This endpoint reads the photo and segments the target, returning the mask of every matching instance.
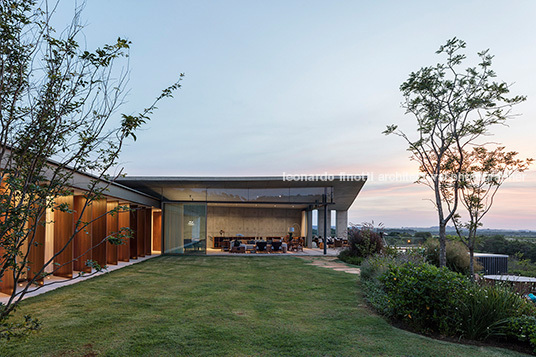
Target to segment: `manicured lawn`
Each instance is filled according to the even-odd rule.
[[[43,330],[23,341],[12,341],[0,347],[0,356],[60,356],[81,355],[132,356],[136,355],[155,356],[183,355],[192,356],[364,356],[377,355],[400,356],[514,356],[518,353],[501,349],[460,345],[437,341],[394,328],[369,310],[365,304],[359,287],[358,276],[309,265],[302,259],[290,257],[160,257],[84,282],[26,300],[18,314],[31,313],[43,322]]]

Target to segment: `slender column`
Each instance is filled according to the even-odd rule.
[[[74,270],[91,273],[91,267],[87,266],[86,262],[92,259],[92,228],[93,224],[89,223],[85,228],[84,225],[92,220],[92,208],[90,205],[86,206],[87,199],[82,196],[74,196],[74,221],[75,227],[78,226],[79,231],[75,236],[73,241],[74,253]]]
[[[145,255],[151,255],[152,253],[152,234],[151,236],[152,228],[152,208],[146,208],[145,211],[145,224],[144,243]]]
[[[152,234],[153,240],[153,250],[156,251],[160,251],[161,253],[161,238],[162,216],[162,212],[160,211],[156,211],[154,212],[153,213],[153,230]]]
[[[145,240],[146,228],[145,230],[146,222],[146,209],[140,208],[137,212],[137,227],[136,231],[137,249],[137,257],[145,257]]]
[[[0,292],[10,295],[13,291],[15,287],[14,276],[14,272],[12,268],[7,268],[4,272],[3,276],[0,277]],[[2,174],[0,176],[0,194],[4,195],[8,195],[8,192],[6,192],[9,188],[6,182],[7,176],[8,175]],[[0,246],[0,257],[5,255],[7,250],[2,246]],[[5,217],[0,215],[0,221],[5,222]],[[11,231],[7,231],[9,232],[5,234],[10,234]]]
[[[306,245],[308,248],[312,248],[312,210],[308,210],[305,212],[306,216]]]
[[[46,229],[45,225],[46,221],[46,215],[44,211],[36,224],[34,219],[29,220],[29,226],[34,228],[34,232],[29,234],[28,239],[30,240],[28,248],[28,261],[27,265],[28,269],[28,279],[30,280],[37,276],[37,275],[42,268],[44,264],[45,260],[45,235]],[[44,279],[41,277],[36,279],[37,283]]]
[[[74,217],[72,212],[73,206],[74,196],[68,196],[58,197],[54,199],[56,207],[63,204],[70,211],[63,211],[59,209],[55,209],[54,214],[54,254],[56,255],[54,259],[54,275],[68,278],[72,278],[73,274],[73,244],[71,238],[73,237],[74,229]]]
[[[131,204],[130,219],[131,236],[130,243],[130,259],[137,259],[138,257],[138,242],[137,244],[138,236],[138,218],[137,220],[138,214],[138,207]]]
[[[92,202],[92,212],[93,216],[92,231],[92,244],[93,248],[92,253],[92,260],[98,263],[101,267],[106,265],[107,263],[106,251],[108,242],[106,240],[105,242],[107,231],[106,225],[107,221],[107,204],[106,199],[100,199]]]
[[[348,212],[347,210],[341,211],[337,210],[336,213],[336,236],[339,238],[347,239],[348,225]]]
[[[125,238],[123,244],[118,246],[118,261],[124,261],[128,262],[130,257],[130,243],[131,239]],[[123,228],[130,228],[130,210],[121,210],[118,214],[118,232]],[[126,208],[131,206],[127,203],[121,203],[121,207],[122,206]]]
[[[116,237],[118,229],[118,215],[116,212],[112,214],[108,213],[106,218],[107,222],[106,228],[107,236],[112,236]],[[107,264],[117,265],[118,261],[118,249],[119,249],[118,245],[113,244],[107,241]],[[110,212],[117,208],[119,202],[107,202],[107,212]]]

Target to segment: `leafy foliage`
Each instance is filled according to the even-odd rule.
[[[470,339],[481,340],[502,335],[511,330],[507,322],[510,318],[527,315],[534,316],[536,310],[534,305],[505,285],[480,285],[471,281],[464,276],[445,268],[441,268],[417,261],[408,261],[408,257],[376,256],[364,260],[361,269],[362,273],[361,278],[368,300],[377,311],[395,320],[403,322],[418,332],[427,333],[436,333]]]
[[[476,66],[468,67],[464,64],[467,56],[462,52],[466,46],[466,42],[453,37],[435,53],[446,56],[446,62],[424,68],[410,74],[408,80],[401,85],[400,89],[404,97],[403,107],[407,114],[413,115],[417,122],[417,135],[413,138],[398,129],[397,125],[389,125],[383,134],[394,134],[403,138],[407,143],[412,159],[418,163],[422,174],[418,182],[427,185],[434,193],[433,203],[438,213],[440,248],[440,266],[446,266],[446,225],[457,213],[460,183],[460,178],[465,162],[464,150],[482,135],[487,134],[490,127],[497,124],[503,124],[511,115],[512,107],[524,101],[526,97],[520,96],[509,97],[510,87],[504,82],[495,81],[496,74],[491,68],[493,56],[486,50],[478,53],[480,61]]]
[[[495,333],[494,326],[498,323],[505,319],[522,315],[523,313],[534,312],[534,306],[520,295],[516,293],[509,287],[498,284],[494,285],[480,286],[476,284],[471,284],[464,292],[460,310],[461,316],[461,324],[460,329],[463,337],[475,340],[482,340],[491,336]]]
[[[349,247],[341,252],[339,255],[339,259],[352,264],[360,263],[365,258],[372,255],[378,254],[382,251],[384,244],[382,234],[380,230],[374,227],[374,223],[364,223],[360,226],[355,225],[349,228],[348,233],[348,239]]]
[[[536,354],[536,317],[533,315],[524,315],[518,316],[509,317],[494,326],[494,333],[500,336],[504,336],[511,340],[529,343]]]
[[[453,271],[466,275],[470,275],[470,258],[468,250],[462,242],[447,240],[446,245],[446,249],[447,267]],[[439,266],[439,243],[437,239],[428,239],[423,246],[424,250],[423,253],[427,262],[435,266]],[[476,268],[475,271],[479,271],[483,268],[475,259],[473,263]]]
[[[48,3],[31,0],[3,0],[0,4],[0,158],[1,165],[0,180],[0,280],[8,276],[15,282],[24,281],[23,288],[12,294],[8,302],[0,310],[0,337],[9,335],[11,329],[22,330],[26,325],[30,330],[37,325],[25,322],[20,324],[7,323],[7,318],[31,287],[36,287],[37,281],[45,275],[45,268],[60,269],[52,262],[71,242],[74,236],[93,222],[75,221],[74,233],[63,248],[55,249],[54,255],[41,267],[33,267],[35,274],[29,275],[30,255],[32,248],[36,246],[36,231],[46,224],[46,209],[73,213],[65,203],[54,202],[59,197],[72,194],[71,189],[75,172],[87,174],[91,177],[84,192],[86,200],[82,212],[94,201],[104,196],[110,183],[122,173],[115,171],[121,149],[128,138],[136,139],[135,132],[147,121],[161,99],[172,96],[172,92],[179,88],[182,74],[174,84],[164,90],[150,106],[133,115],[115,115],[123,101],[129,70],[120,64],[128,57],[130,42],[122,38],[91,51],[81,48],[78,41],[82,36],[81,13],[83,5],[76,9],[71,22],[64,31],[58,32],[50,25],[54,10],[48,11]],[[120,243],[112,238],[110,243]],[[106,238],[98,244],[106,244]]]
[[[461,323],[458,308],[458,299],[467,287],[468,282],[465,277],[446,268],[440,268],[427,264],[416,265],[411,262],[400,266],[392,266],[380,279],[386,292],[391,316],[396,319],[403,321],[418,331],[425,332],[437,332],[450,335],[454,334]]]

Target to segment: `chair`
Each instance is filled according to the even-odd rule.
[[[230,241],[226,240],[228,241],[222,241],[221,244],[221,250],[224,251],[229,251],[230,247]]]
[[[271,250],[275,252],[277,252],[281,251],[281,248],[282,242],[279,242],[273,241],[271,245]]]
[[[245,254],[246,252],[246,247],[244,246],[232,246],[230,252],[231,253],[241,253]]]
[[[267,242],[265,241],[258,241],[260,242],[256,242],[256,251],[259,252],[259,251],[261,252],[266,251]]]

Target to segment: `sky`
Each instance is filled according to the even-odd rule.
[[[363,173],[370,177],[349,212],[349,222],[382,222],[386,227],[437,226],[437,215],[431,201],[432,191],[411,181],[418,171],[417,163],[410,161],[404,139],[381,134],[387,125],[396,123],[409,133],[415,132],[417,122],[401,108],[402,95],[399,88],[411,72],[442,61],[435,51],[450,38],[457,37],[467,42],[467,67],[476,65],[476,52],[489,48],[495,56],[493,67],[500,80],[512,84],[512,94],[526,95],[529,99],[514,109],[519,115],[505,126],[496,127],[485,140],[500,143],[524,157],[536,157],[536,35],[536,1],[293,1],[249,1],[89,0],[82,15],[85,25],[83,43],[89,50],[113,42],[120,36],[132,42],[128,64],[130,70],[129,91],[121,112],[133,114],[148,106],[161,90],[174,82],[180,73],[185,73],[182,87],[173,98],[160,103],[150,122],[138,134],[138,140],[125,148],[120,160],[128,175],[189,176],[279,176],[284,174]],[[534,166],[531,171],[503,185],[484,223],[485,228],[536,229],[536,174]],[[69,22],[73,2],[63,0],[55,20]]]

